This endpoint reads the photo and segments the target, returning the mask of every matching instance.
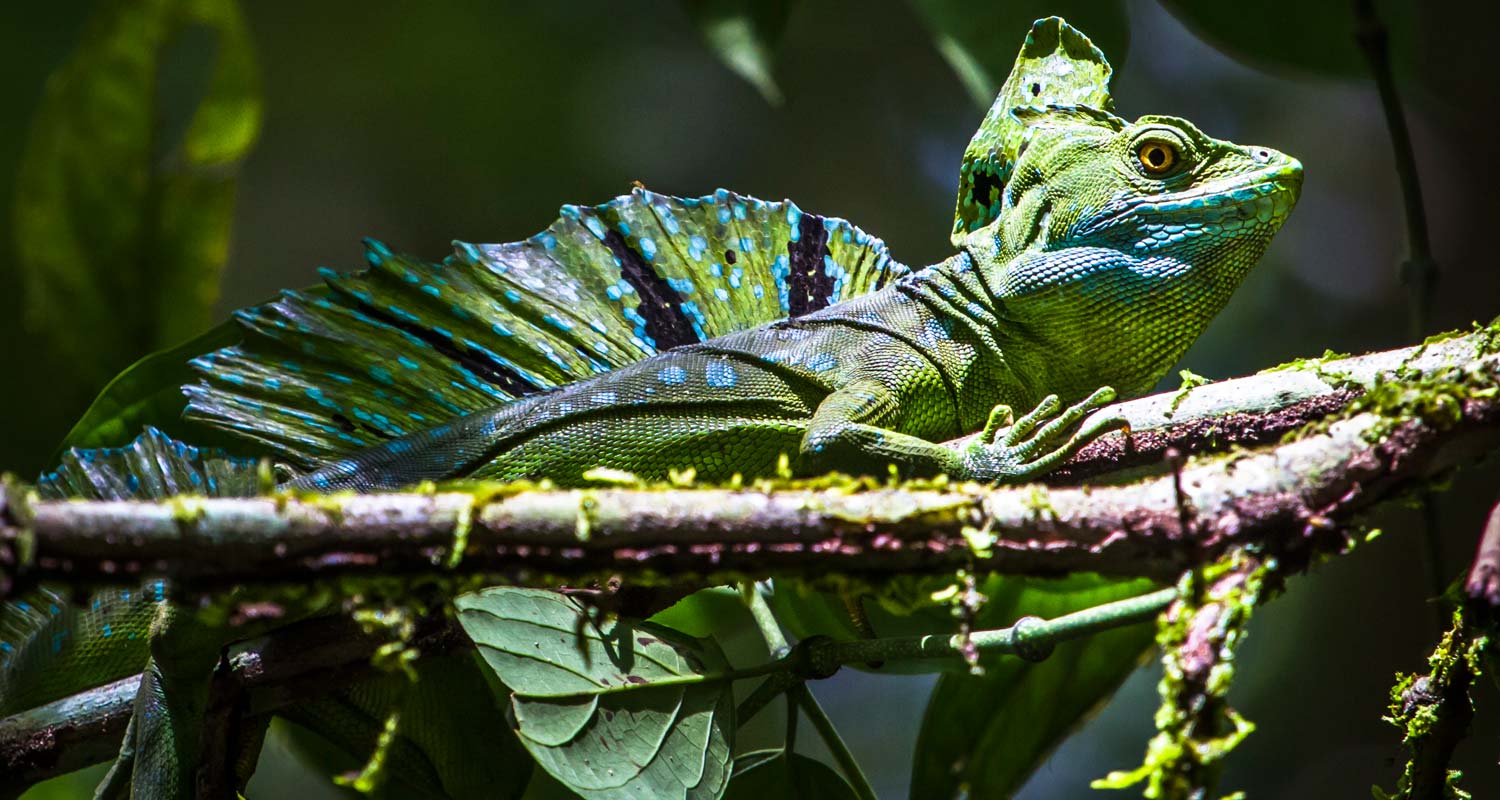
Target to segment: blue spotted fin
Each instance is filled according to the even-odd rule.
[[[456,244],[455,254],[436,264],[397,255],[378,243],[368,243],[368,270],[350,275],[324,271],[327,296],[288,291],[275,301],[236,314],[249,333],[243,343],[193,360],[202,380],[186,388],[189,418],[266,445],[279,458],[307,468],[474,411],[625,366],[665,350],[804,314],[882,286],[909,270],[888,257],[884,243],[843,220],[803,212],[789,201],[768,202],[723,191],[696,199],[674,198],[639,189],[597,207],[565,206],[549,229],[521,242],[492,245]]]
[[[0,715],[14,713],[139,671],[147,659],[147,634],[155,606],[165,594],[161,580],[137,588],[102,591],[79,603],[72,603],[62,588],[42,587],[17,600],[0,603]],[[226,457],[218,452],[187,446],[150,427],[130,444],[120,448],[67,451],[58,469],[39,478],[36,491],[45,499],[73,498],[102,500],[163,498],[175,495],[248,496],[258,492],[257,461]]]

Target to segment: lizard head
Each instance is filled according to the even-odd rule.
[[[1012,319],[1034,334],[1045,348],[1080,351],[1063,357],[1126,395],[1144,392],[1175,362],[1221,308],[1261,255],[1294,206],[1303,180],[1299,161],[1266,147],[1241,145],[1209,137],[1183,119],[1149,115],[1130,123],[1095,108],[1054,106],[1044,111],[1018,113],[1029,124],[1001,199],[1001,214],[992,224],[965,237],[963,246]],[[1083,351],[1091,346],[1104,352],[1099,357]]]
[[[1002,215],[994,225],[968,238],[992,238],[991,246],[1008,258],[1029,249],[1056,249],[1087,246],[1112,248],[1137,258],[1178,259],[1211,268],[1217,275],[1237,281],[1259,256],[1292,209],[1300,190],[1303,169],[1297,160],[1269,148],[1241,145],[1211,138],[1185,119],[1147,115],[1132,123],[1087,107],[1055,107],[1036,114],[1001,200]]]

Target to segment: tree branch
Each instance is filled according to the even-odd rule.
[[[323,616],[287,625],[266,636],[246,643],[228,661],[228,669],[218,678],[232,684],[234,691],[248,694],[249,716],[263,715],[347,685],[375,673],[369,659],[389,637],[364,631],[345,616]],[[140,676],[134,675],[0,720],[0,797],[13,797],[38,781],[113,759],[134,705]],[[423,620],[413,645],[427,658],[472,646],[459,628],[440,616]]]
[[[10,507],[0,512],[0,542],[27,580],[122,583],[162,573],[188,591],[210,592],[230,584],[276,584],[348,576],[477,574],[522,585],[552,585],[562,579],[653,571],[686,583],[719,583],[736,576],[773,574],[811,578],[837,572],[869,575],[945,573],[961,567],[1015,574],[1055,574],[1079,570],[1167,578],[1216,556],[1232,543],[1257,542],[1298,552],[1375,504],[1417,487],[1455,463],[1500,447],[1500,400],[1495,396],[1500,357],[1490,351],[1498,329],[1488,328],[1435,345],[1311,365],[1122,404],[1118,409],[1138,424],[1130,439],[1101,443],[1074,465],[1077,472],[1134,463],[1141,451],[1170,443],[1266,438],[1256,419],[1275,431],[1327,399],[1366,385],[1377,388],[1349,405],[1346,418],[1270,450],[1197,459],[1175,474],[1104,488],[989,487],[932,482],[889,487],[853,480],[786,481],[736,489],[612,488],[569,490],[477,484],[455,490],[392,494],[224,499],[178,498],[160,502],[35,501],[9,491]],[[467,550],[455,571],[440,567],[459,533],[466,532]],[[1187,530],[1179,511],[1184,499],[1195,514]]]

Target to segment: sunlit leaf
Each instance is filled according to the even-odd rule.
[[[1015,793],[1057,744],[1110,696],[1141,661],[1154,636],[1153,625],[1141,623],[1058,645],[1049,658],[1037,663],[1010,658],[986,661],[983,676],[947,672],[941,677],[930,698],[916,745],[910,795],[913,800],[943,800],[960,797],[1008,797]],[[1048,618],[1151,591],[1155,585],[1143,580],[1123,581],[1077,574],[1061,580],[1005,578],[1001,586],[992,585],[991,606],[1010,609],[1014,616],[1030,614]]]
[[[750,769],[736,771],[724,796],[726,800],[768,800],[772,798],[791,800],[842,800],[858,796],[841,775],[821,761],[796,753],[784,753],[774,750],[774,756],[760,760]],[[761,755],[753,752],[750,757]]]
[[[724,64],[756,88],[769,103],[780,104],[781,95],[772,75],[774,52],[784,30],[794,0],[683,0],[683,6],[704,37],[710,48]]]
[[[913,8],[928,28],[940,53],[955,71],[978,107],[987,108],[994,100],[1011,67],[1025,35],[1037,19],[1055,15],[1063,17],[1086,34],[1109,58],[1117,71],[1124,64],[1129,42],[1129,26],[1123,3],[1118,0],[1062,0],[1055,3],[1042,0],[1017,0],[1009,2],[974,3],[961,0],[911,0]]]
[[[729,780],[735,723],[732,685],[713,676],[728,666],[717,646],[655,624],[623,620],[601,627],[593,615],[576,601],[555,592],[498,587],[457,598],[458,618],[496,678],[508,688],[513,722],[526,749],[552,777],[587,800],[659,797],[710,800],[721,796]]]
[[[80,379],[96,383],[142,354],[180,341],[206,330],[228,250],[236,168],[253,143],[261,117],[256,68],[248,30],[233,0],[105,0],[93,15],[76,50],[51,78],[31,127],[18,178],[15,199],[15,231],[28,325],[46,336]],[[214,56],[202,98],[174,142],[168,129],[167,88],[191,82],[192,75],[176,74],[173,48],[201,29],[212,33]]]

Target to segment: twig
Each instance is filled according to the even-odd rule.
[[[1455,783],[1461,775],[1448,767],[1458,744],[1467,736],[1475,712],[1469,692],[1481,653],[1486,648],[1489,632],[1468,609],[1461,607],[1452,612],[1452,624],[1428,659],[1430,671],[1427,675],[1398,675],[1398,681],[1391,694],[1388,721],[1404,731],[1403,745],[1409,749],[1411,756],[1393,795],[1384,795],[1394,800],[1444,800],[1458,796]]]

